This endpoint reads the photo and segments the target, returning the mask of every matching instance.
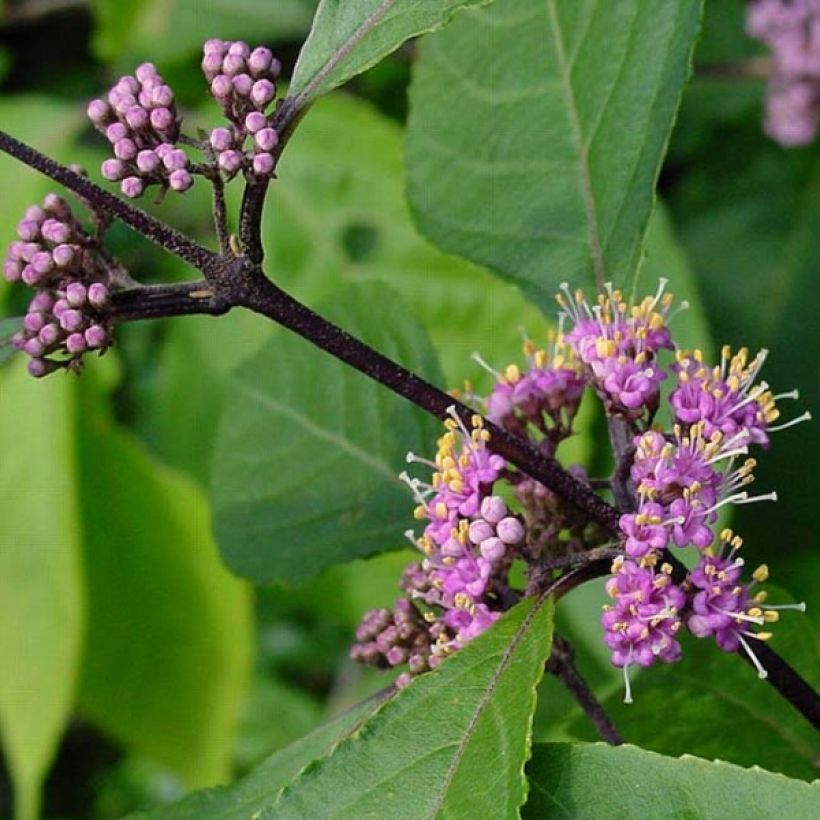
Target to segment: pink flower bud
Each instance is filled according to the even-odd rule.
[[[224,103],[229,99],[233,92],[233,85],[230,78],[223,74],[218,74],[211,83],[211,93],[217,101]]]
[[[193,184],[193,179],[190,173],[186,170],[182,169],[178,169],[173,171],[169,176],[168,180],[170,188],[178,192],[183,192],[188,190]]]
[[[65,343],[67,351],[72,354],[76,354],[85,351],[86,347],[86,342],[83,334],[78,332],[77,333],[73,333],[68,336]]]
[[[49,348],[56,344],[62,335],[61,331],[57,325],[53,323],[43,325],[38,334],[39,341],[47,348]]]
[[[208,80],[211,81],[222,71],[222,54],[218,52],[212,52],[210,53],[206,53],[201,63],[202,70]]]
[[[144,83],[159,76],[156,68],[151,62],[147,62],[137,67],[135,74],[136,78],[140,83]]]
[[[236,41],[231,43],[228,49],[228,54],[238,56],[243,59],[247,59],[251,53],[248,44],[242,41]]]
[[[40,224],[33,220],[28,220],[24,219],[17,224],[16,231],[19,238],[26,242],[33,242],[40,238]]]
[[[28,310],[31,311],[39,311],[46,312],[51,311],[54,304],[54,298],[46,291],[37,292],[30,302]]]
[[[95,99],[88,104],[87,111],[87,116],[94,125],[99,128],[103,127],[113,118],[113,113],[110,106],[105,100],[99,99]]]
[[[254,134],[267,127],[267,117],[259,111],[253,111],[247,115],[244,122],[245,126],[249,133]]]
[[[493,524],[497,524],[501,520],[509,514],[505,502],[498,496],[489,496],[482,501],[480,511],[483,518]]]
[[[253,172],[259,176],[267,176],[271,174],[274,168],[274,157],[269,153],[260,153],[253,157]]]
[[[174,171],[186,168],[188,163],[188,158],[184,151],[180,149],[175,149],[166,153],[162,159],[163,164],[168,171]]]
[[[274,57],[271,62],[269,70],[269,75],[275,79],[279,77],[281,73],[281,64],[279,60]]]
[[[4,275],[7,281],[12,282],[19,281],[22,273],[22,268],[18,260],[6,259],[4,262]]]
[[[135,130],[144,130],[148,128],[150,124],[150,117],[148,111],[141,105],[137,105],[129,108],[125,116],[126,121],[129,127]]]
[[[159,85],[151,90],[151,99],[153,107],[160,107],[171,108],[174,103],[174,95],[172,89],[167,85]]]
[[[260,151],[269,152],[275,148],[279,141],[277,132],[272,128],[264,128],[255,135],[255,142],[256,146]]]
[[[55,301],[52,310],[54,317],[59,320],[66,311],[70,309],[70,307],[65,299],[62,298]]]
[[[74,246],[67,244],[60,244],[55,247],[52,252],[52,258],[56,266],[62,268],[67,268],[71,266],[77,257],[77,253]]]
[[[39,311],[37,312],[31,312],[27,313],[24,319],[24,326],[27,331],[31,333],[38,333],[42,328],[46,322],[44,315]]]
[[[43,205],[44,209],[47,213],[60,219],[67,220],[71,215],[71,211],[67,201],[62,197],[53,193],[49,193],[44,199]]]
[[[45,211],[41,206],[34,205],[26,209],[24,216],[24,220],[33,221],[40,224],[48,217]]]
[[[85,286],[79,282],[71,282],[66,288],[66,300],[71,307],[78,308],[85,304],[87,296],[87,291]]]
[[[211,38],[204,43],[203,48],[203,52],[206,54],[217,53],[221,55],[224,55],[230,45],[223,40],[218,38]]]
[[[176,123],[173,113],[167,108],[162,107],[151,110],[150,117],[151,126],[160,133],[164,133],[172,131]]]
[[[140,172],[146,174],[151,174],[157,171],[161,164],[161,159],[154,150],[143,150],[138,153],[136,159],[136,165]]]
[[[135,77],[130,75],[121,76],[113,88],[122,94],[129,94],[136,95],[140,89],[139,83]]]
[[[83,315],[81,311],[70,308],[63,312],[59,319],[60,326],[65,330],[69,332],[77,331],[83,325]]]
[[[470,541],[474,544],[478,544],[494,536],[495,532],[491,524],[484,520],[480,519],[472,522],[469,526],[468,533]]]
[[[258,47],[252,52],[248,58],[248,66],[252,75],[258,78],[265,74],[270,67],[273,57],[272,52],[268,49],[264,47]]]
[[[46,352],[46,349],[42,342],[37,338],[32,338],[25,342],[23,349],[30,356],[35,358],[43,356]]]
[[[109,298],[109,291],[105,284],[99,282],[95,282],[90,285],[88,289],[88,299],[91,305],[97,308],[102,308],[106,306]]]
[[[138,152],[137,146],[133,140],[126,138],[117,141],[114,145],[114,154],[118,159],[127,161],[135,158]]]
[[[31,264],[27,264],[22,268],[21,278],[24,283],[29,286],[32,287],[38,284],[42,276]]]
[[[223,60],[222,67],[223,73],[229,77],[233,77],[244,72],[246,67],[245,60],[241,56],[229,53]]]
[[[254,81],[252,77],[245,72],[234,77],[232,82],[234,91],[239,97],[247,98],[250,94],[254,85]]]
[[[504,555],[506,551],[506,547],[503,541],[497,537],[493,537],[481,542],[479,547],[482,557],[492,563],[499,561]]]
[[[218,159],[219,167],[229,175],[235,174],[241,167],[243,160],[243,156],[239,151],[233,150],[220,152]]]
[[[275,87],[272,82],[266,79],[262,79],[254,83],[250,96],[253,103],[257,108],[261,109],[268,105],[275,96]]]
[[[507,517],[498,522],[496,529],[498,537],[506,544],[511,545],[520,543],[523,539],[525,534],[524,527],[518,519],[513,517]]]
[[[126,138],[128,135],[128,129],[126,125],[119,122],[115,122],[108,126],[106,130],[106,138],[113,144],[122,139]]]
[[[144,188],[144,183],[139,177],[131,176],[122,180],[121,185],[121,190],[124,195],[130,198],[137,198],[142,195]]]
[[[104,329],[104,328],[99,325],[93,325],[85,331],[84,336],[85,344],[90,348],[95,349],[103,347],[108,343],[108,335]]]
[[[53,368],[48,361],[38,358],[32,358],[29,362],[27,368],[30,375],[35,378],[41,378],[51,372]]]
[[[50,242],[57,244],[61,244],[67,242],[71,237],[71,228],[66,224],[56,219],[48,219],[43,224],[41,230],[43,238]]]
[[[229,150],[233,145],[233,133],[227,128],[219,127],[212,130],[210,137],[210,145],[218,152]]]
[[[160,160],[164,160],[166,155],[174,150],[174,146],[168,143],[161,143],[155,147],[154,151]]]
[[[118,181],[123,178],[124,174],[127,173],[127,166],[121,160],[113,159],[108,159],[103,162],[101,166],[101,172],[104,178],[110,181]]]
[[[32,257],[30,264],[37,272],[39,274],[44,275],[50,273],[54,267],[54,261],[51,253],[47,251],[40,251]]]

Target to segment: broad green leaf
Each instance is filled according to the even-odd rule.
[[[730,817],[748,820],[769,820],[775,817],[803,820],[816,819],[820,796],[820,784],[811,785],[768,772],[759,768],[745,769],[720,761],[710,761],[686,755],[680,758],[669,758],[631,746],[610,747],[603,744],[557,744],[534,744],[532,759],[527,768],[531,786],[530,798],[522,813],[525,820],[534,820],[548,817],[555,820],[609,820],[614,817],[652,818],[656,820],[678,820],[683,817],[704,820],[725,820]],[[677,719],[671,709],[658,719]]]
[[[272,755],[248,775],[229,788],[210,789],[193,793],[176,804],[131,816],[133,820],[247,820],[258,815],[275,797],[283,787],[311,762],[329,753],[340,740],[352,733],[375,708],[376,700],[370,699]]]
[[[108,61],[118,61],[124,58],[150,59],[159,63],[179,61],[200,51],[204,41],[212,37],[227,39],[246,39],[254,44],[300,36],[308,30],[316,0],[177,0],[91,0],[96,24],[94,47],[99,57]]]
[[[371,380],[290,333],[281,332],[237,369],[225,408],[214,463],[213,492],[217,538],[224,561],[236,573],[260,583],[304,581],[329,565],[400,546],[412,500],[398,476],[407,450],[427,451],[436,437],[438,423]],[[434,382],[441,381],[436,359],[423,331],[387,286],[371,283],[347,288],[326,311],[340,326]]]
[[[491,0],[321,0],[309,36],[300,53],[293,75],[289,95],[291,99],[296,98],[303,104],[329,91],[369,68],[391,53],[409,39],[445,26],[457,10],[485,4]]]
[[[0,726],[5,757],[15,789],[15,818],[33,820],[38,815],[39,791],[72,706],[82,637],[84,609],[76,483],[74,479],[75,451],[73,440],[74,386],[68,379],[56,377],[37,382],[28,375],[22,356],[0,372],[0,602],[0,655],[5,660],[0,668]]]
[[[188,786],[212,785],[228,778],[231,751],[245,692],[250,655],[251,627],[248,590],[223,570],[209,531],[209,515],[205,498],[188,480],[153,461],[130,435],[115,427],[102,409],[106,396],[99,390],[84,390],[80,429],[82,505],[86,530],[85,557],[88,591],[88,628],[79,695],[79,709],[98,726],[134,751],[158,759],[178,772]],[[96,375],[87,371],[86,381]]]
[[[83,109],[56,99],[36,96],[15,96],[0,99],[0,127],[17,138],[32,145],[45,154],[64,162],[75,161],[71,155],[71,149],[83,123]],[[18,161],[0,151],[0,178],[6,181],[0,201],[0,254],[5,257],[5,248],[16,237],[15,227],[28,206],[39,203],[47,192],[60,190],[59,186]],[[3,303],[9,286],[4,277],[0,276],[0,308]]]
[[[15,350],[11,343],[11,338],[22,326],[22,320],[18,317],[10,318],[0,319],[0,365],[14,354]]]
[[[307,767],[284,789],[276,801],[260,815],[260,820],[284,820],[309,817],[408,820],[423,818],[480,818],[487,820],[515,817],[527,793],[522,767],[529,756],[531,721],[535,703],[535,689],[551,646],[552,605],[548,599],[528,600],[517,606],[488,631],[447,660],[433,673],[419,677],[361,725],[355,734],[341,743],[329,756]]]
[[[458,18],[445,31],[423,42],[411,89],[408,144],[409,194],[417,224],[437,245],[488,267],[515,282],[543,308],[552,308],[555,288],[563,279],[585,287],[610,280],[629,289],[641,258],[643,236],[652,207],[655,183],[689,66],[700,15],[700,0],[543,0],[501,0],[484,9]]]
[[[756,765],[794,777],[809,779],[816,777],[816,731],[768,683],[757,678],[753,669],[740,658],[720,651],[711,640],[697,640],[687,634],[683,636],[683,658],[678,664],[659,664],[641,673],[633,683],[634,704],[625,705],[617,669],[610,668],[609,682],[618,684],[610,694],[601,698],[605,709],[624,737],[630,742],[663,754],[676,755],[686,752],[709,758],[718,758],[745,766]],[[772,647],[794,665],[814,686],[818,686],[818,655],[814,632],[804,615],[785,613],[776,627]],[[569,727],[573,736],[585,739],[597,739],[586,718],[578,717]],[[786,600],[785,596],[771,590],[769,599],[773,602]],[[658,714],[668,714],[669,720],[659,721]]]

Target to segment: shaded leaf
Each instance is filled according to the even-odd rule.
[[[82,505],[86,528],[85,559],[88,589],[88,627],[78,707],[92,721],[133,751],[156,758],[180,773],[187,786],[211,785],[228,777],[231,752],[245,692],[251,647],[251,627],[248,591],[222,568],[210,533],[207,503],[199,490],[186,479],[153,461],[130,435],[114,426],[103,410],[104,393],[89,388],[94,371],[85,374],[80,430]]]
[[[712,762],[694,757],[668,758],[630,746],[613,747],[597,744],[534,744],[532,759],[527,768],[531,786],[530,798],[523,812],[523,818],[607,820],[613,817],[650,817],[654,820],[671,820],[686,817],[701,820],[724,820],[728,817],[742,817],[748,820],[769,820],[773,817],[787,817],[791,820],[810,820],[816,816],[820,792],[820,784],[810,785],[767,772],[759,768],[745,769],[719,761]]]
[[[79,662],[84,613],[77,489],[73,476],[75,453],[72,435],[75,409],[73,383],[60,377],[38,382],[29,376],[22,356],[0,372],[0,498],[4,499],[0,530],[0,655],[5,659],[0,670],[0,721],[4,753],[15,789],[15,818],[30,820],[38,816],[39,789],[50,765],[72,705]]]
[[[0,364],[7,360],[16,352],[11,343],[11,338],[22,326],[22,319],[19,317],[0,319]]]
[[[313,817],[409,819],[479,817],[488,820],[515,816],[527,793],[522,769],[529,754],[530,729],[535,700],[534,692],[551,645],[552,604],[548,599],[528,600],[518,605],[487,632],[445,661],[435,672],[419,677],[362,724],[355,734],[341,743],[329,756],[310,765],[282,791],[277,800],[260,815],[260,820]]]
[[[689,66],[701,5],[697,0],[622,0],[616,3],[605,0],[506,0],[455,20],[444,32],[423,42],[412,85],[408,142],[409,194],[418,226],[438,245],[497,271],[520,285],[543,309],[553,305],[553,292],[562,280],[585,286],[608,279],[628,288],[639,264],[643,237],[652,206],[655,182]]]
[[[213,493],[215,509],[215,528],[223,558],[232,571],[259,583],[304,581],[331,564],[400,546],[410,500],[406,487],[396,478],[408,450],[425,451],[435,439],[438,423],[371,380],[294,335],[281,332],[237,370],[223,416],[214,464]],[[435,382],[441,381],[436,359],[423,331],[387,286],[371,283],[348,288],[326,311],[338,324],[385,354]]]
[[[305,102],[331,90],[380,61],[410,38],[438,29],[445,25],[457,10],[485,4],[491,0],[321,0],[308,38],[303,47],[293,74],[289,95]]]

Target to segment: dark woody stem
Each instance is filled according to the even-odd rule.
[[[150,240],[197,268],[205,276],[205,282],[135,288],[118,293],[113,313],[118,321],[197,313],[217,315],[239,305],[274,320],[440,419],[448,418],[451,407],[468,427],[475,411],[344,331],[287,294],[266,277],[260,265],[246,257],[230,258],[213,253],[143,211],[127,203],[82,176],[0,131],[0,149],[59,183],[89,202],[95,210],[116,218]],[[531,444],[483,419],[484,428],[491,434],[488,447],[584,513],[619,539],[619,511],[594,492],[593,488],[570,475],[554,458],[546,457]],[[756,648],[757,654],[769,674],[768,681],[807,719],[820,729],[820,697],[791,667],[764,644]],[[567,572],[553,583],[571,585],[606,574],[609,561],[597,561]],[[249,186],[243,206],[243,218],[250,220],[261,213],[264,185]],[[248,247],[260,255],[259,224],[241,226],[241,234],[250,230]],[[664,557],[673,567],[676,581],[685,577],[686,568],[668,552]]]
[[[565,686],[593,724],[604,741],[611,745],[621,745],[624,741],[575,665],[574,648],[562,635],[554,633],[551,654],[546,667],[547,672],[558,678]]]

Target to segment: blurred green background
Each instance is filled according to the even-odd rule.
[[[356,623],[364,608],[392,603],[405,554],[397,552],[331,569],[299,588],[252,588],[223,569],[210,533],[210,462],[231,369],[277,332],[259,318],[237,313],[218,319],[194,318],[124,327],[115,354],[91,363],[82,379],[30,380],[14,357],[0,367],[0,705],[5,755],[0,771],[0,816],[10,816],[12,779],[33,804],[44,771],[46,817],[107,818],[174,799],[190,788],[227,782],[269,754],[389,681],[345,660]],[[678,318],[678,332],[713,349],[723,343],[771,349],[765,376],[777,391],[800,388],[800,408],[820,409],[820,154],[816,146],[786,152],[761,135],[762,82],[714,77],[705,67],[744,60],[758,52],[743,33],[741,0],[708,0],[704,31],[659,185],[664,205],[653,219],[642,283],[667,274],[694,296],[694,309]],[[315,107],[288,148],[266,213],[265,235],[272,277],[311,305],[332,302],[343,287],[377,280],[391,284],[431,336],[449,387],[468,377],[485,386],[468,356],[476,348],[497,365],[517,357],[520,325],[540,335],[548,324],[513,288],[472,265],[439,252],[416,233],[405,201],[402,141],[414,49],[411,44]],[[199,72],[200,46],[208,36],[272,45],[289,72],[313,16],[313,0],[5,0],[0,19],[0,127],[60,159],[85,164],[95,178],[105,147],[83,118],[86,103],[142,60],[156,62],[194,122],[217,124]],[[573,595],[560,607],[559,622],[578,644],[582,668],[616,712],[616,722],[631,741],[671,754],[693,752],[811,777],[804,727],[777,719],[781,707],[766,688],[725,716],[740,665],[707,647],[693,647],[684,665],[658,673],[630,713],[618,706],[619,678],[607,663],[596,631],[601,591],[593,586]],[[782,621],[773,644],[807,675],[816,675],[817,557],[820,430],[815,422],[776,436],[757,473],[761,489],[777,488],[781,503],[745,507],[733,523],[747,538],[747,560],[769,562],[775,583],[810,605],[807,617]],[[0,240],[6,245],[23,210],[54,187],[6,157],[0,157]],[[181,265],[115,225],[110,243],[135,277],[146,282],[190,277]],[[536,723],[537,738],[594,737],[556,684],[546,681]],[[209,211],[204,184],[184,199],[168,197],[162,216],[208,243]],[[724,722],[767,717],[790,751],[748,752],[760,736],[739,737],[727,752]],[[691,731],[655,732],[652,711],[669,707],[670,691],[681,715],[693,714]],[[592,419],[574,454],[592,466],[602,460],[600,423]],[[19,315],[26,296],[2,282],[0,316]]]

